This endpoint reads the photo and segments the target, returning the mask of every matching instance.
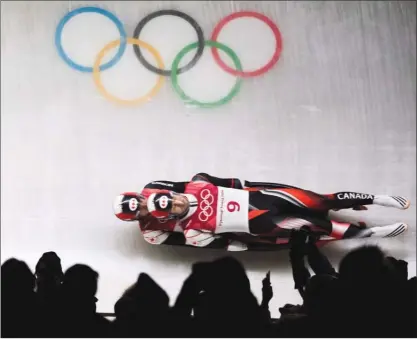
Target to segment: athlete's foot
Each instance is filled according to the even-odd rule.
[[[374,204],[386,207],[391,207],[404,210],[408,208],[410,205],[410,201],[403,197],[397,196],[377,195],[374,196],[373,204]]]
[[[403,233],[407,230],[408,226],[407,224],[403,223],[396,223],[394,224],[385,226],[368,228],[367,231],[370,231],[370,237],[381,237],[385,238],[390,237],[395,237]]]

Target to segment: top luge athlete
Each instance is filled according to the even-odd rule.
[[[199,173],[188,182],[154,181],[145,186],[141,193],[131,192],[123,193],[116,198],[113,206],[115,215],[120,219],[126,221],[138,221],[146,242],[153,244],[186,245],[211,248],[222,248],[232,251],[256,249],[259,244],[276,248],[288,243],[291,229],[307,226],[324,240],[334,240],[350,238],[381,237],[394,237],[404,232],[407,228],[406,223],[397,223],[385,226],[366,228],[362,225],[336,222],[328,218],[328,211],[352,208],[356,210],[366,209],[365,205],[377,205],[402,209],[407,209],[411,203],[406,199],[399,196],[376,195],[351,192],[342,192],[325,195],[283,184],[242,181],[236,178],[227,179],[214,177],[204,173]]]

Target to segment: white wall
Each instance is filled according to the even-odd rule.
[[[114,195],[126,190],[137,190],[153,179],[186,180],[200,170],[222,177],[235,176],[251,180],[284,182],[324,193],[346,190],[370,193],[403,195],[416,202],[415,118],[416,90],[415,2],[351,2],[186,1],[143,2],[10,1],[1,3],[1,249],[2,261],[12,256],[26,260],[33,268],[43,251],[56,250],[66,268],[77,262],[87,263],[101,273],[98,310],[112,313],[114,302],[141,271],[149,272],[169,293],[173,302],[192,262],[221,256],[223,252],[178,248],[154,247],[145,243],[135,225],[123,224],[113,216],[111,205]],[[154,99],[142,106],[123,107],[107,101],[96,90],[91,75],[73,71],[58,57],[54,44],[55,28],[61,17],[70,10],[85,4],[93,4],[110,10],[119,17],[130,36],[141,17],[157,9],[176,8],[193,16],[202,27],[208,40],[215,23],[231,11],[250,9],[267,14],[280,28],[284,43],[283,55],[273,70],[259,78],[245,79],[240,93],[231,103],[218,109],[204,110],[186,107],[174,93],[168,80]],[[298,303],[300,299],[294,290],[286,253],[235,253],[248,269],[254,292],[260,297],[262,275],[271,269],[275,296],[271,304],[272,315],[278,316],[277,308],[288,302]],[[402,220],[412,227],[407,234],[394,239],[372,240],[397,257],[416,261],[415,207],[414,203],[407,212],[373,207],[369,212],[346,212],[341,214],[380,225]],[[65,37],[68,50],[75,57],[89,61],[108,41],[117,37],[111,24],[87,19],[71,26]],[[127,97],[142,93],[156,77],[143,69],[129,46],[120,63],[102,75],[104,83],[119,95]],[[207,51],[193,70],[180,77],[184,87],[205,99],[224,93],[234,78],[220,72]],[[241,25],[225,37],[224,43],[230,45],[247,65],[254,67],[268,56],[271,46],[266,35],[256,36],[248,26]],[[169,66],[173,57],[193,34],[177,22],[161,21],[162,25],[146,32]],[[327,247],[326,251],[336,263],[347,250],[366,241],[346,241]]]

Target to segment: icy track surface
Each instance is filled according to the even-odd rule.
[[[221,177],[233,176],[250,180],[281,182],[325,193],[347,190],[368,193],[402,195],[412,200],[412,206],[406,211],[375,207],[366,212],[344,212],[339,215],[379,226],[402,220],[410,225],[409,233],[393,239],[348,241],[330,245],[324,249],[336,264],[348,250],[365,243],[376,243],[394,256],[409,261],[410,275],[415,275],[416,227],[416,2],[289,2],[247,1],[83,2],[69,1],[41,2],[10,1],[1,3],[1,247],[2,262],[13,256],[28,262],[33,269],[43,251],[55,250],[61,258],[65,269],[76,263],[87,263],[100,273],[98,311],[112,312],[115,301],[136,278],[139,272],[148,272],[169,294],[173,302],[194,261],[214,259],[225,254],[218,251],[152,246],[144,242],[136,224],[120,223],[112,214],[113,197],[122,191],[139,190],[152,179],[185,180],[202,171]],[[91,75],[74,71],[58,56],[54,43],[55,29],[59,21],[69,10],[88,4],[108,9],[122,21],[129,37],[144,15],[159,9],[174,8],[188,13],[199,23],[208,39],[216,23],[232,11],[254,10],[268,15],[280,28],[283,40],[283,52],[277,65],[263,76],[244,80],[240,93],[227,105],[214,109],[187,108],[175,94],[168,78],[157,96],[145,105],[126,107],[107,101],[96,89]],[[246,267],[256,296],[261,297],[261,280],[269,269],[275,294],[270,306],[273,316],[279,316],[278,308],[286,303],[299,303],[300,299],[294,289],[288,262],[288,252],[277,253],[233,253]],[[93,16],[74,19],[62,34],[66,52],[81,63],[91,66],[97,53],[110,41],[119,37],[116,27],[105,18]],[[156,77],[139,63],[129,45],[119,63],[101,75],[107,90],[121,97],[135,98],[149,90]],[[202,60],[190,72],[180,76],[183,89],[203,100],[211,100],[228,91],[236,79],[222,72],[205,50]],[[223,42],[232,48],[248,68],[256,69],[268,60],[273,40],[265,27],[255,27],[262,35],[258,37],[242,32],[249,27],[242,21],[224,31]],[[167,68],[181,48],[195,39],[193,30],[179,20],[161,17],[158,24],[147,26],[143,36],[160,51]]]

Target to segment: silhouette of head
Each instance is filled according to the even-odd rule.
[[[11,258],[4,262],[1,267],[1,280],[2,296],[8,296],[22,294],[27,294],[33,292],[35,287],[35,277],[34,275],[26,263],[15,258]]]

